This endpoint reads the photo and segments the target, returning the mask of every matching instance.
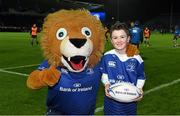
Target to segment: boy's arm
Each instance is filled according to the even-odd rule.
[[[111,97],[108,91],[110,86],[110,82],[109,82],[107,74],[102,74],[102,76],[101,80],[104,85],[105,89],[105,95],[110,98],[111,98]]]
[[[142,89],[145,83],[145,80],[141,79],[138,79],[137,82],[136,86],[140,89]]]

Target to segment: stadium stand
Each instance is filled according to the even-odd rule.
[[[60,9],[72,9],[85,8],[91,10],[102,8],[103,8],[103,5],[102,4],[98,4],[81,1],[69,0],[51,0],[53,1],[47,0],[4,0],[0,0],[0,31],[14,31],[12,32],[21,31],[29,31],[30,28],[33,23],[36,23],[38,27],[41,27],[43,22],[43,20],[49,13],[54,12]]]

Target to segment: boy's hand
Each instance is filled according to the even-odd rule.
[[[144,92],[142,91],[144,90],[140,89],[141,95],[140,97],[135,100],[136,101],[141,101],[143,97]]]
[[[109,93],[108,91],[110,86],[110,84],[106,84],[105,87],[105,95],[110,98],[112,98]]]

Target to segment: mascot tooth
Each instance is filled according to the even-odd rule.
[[[27,86],[32,89],[39,89],[43,87],[48,87],[47,104],[47,114],[60,115],[68,114],[83,115],[93,115],[95,109],[97,92],[99,87],[101,75],[99,62],[103,52],[104,48],[105,31],[100,21],[96,17],[91,15],[89,11],[83,9],[79,10],[61,10],[50,14],[46,17],[44,21],[42,34],[41,41],[41,46],[44,52],[45,60],[40,65],[37,70],[34,70],[29,76],[27,80]]]

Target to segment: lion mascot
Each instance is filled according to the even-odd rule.
[[[41,41],[41,46],[44,52],[44,55],[46,60],[41,63],[37,70],[34,70],[29,76],[27,80],[27,86],[32,89],[39,89],[43,87],[48,87],[47,104],[47,114],[57,115],[70,114],[84,114],[89,115],[94,114],[95,107],[96,101],[96,97],[99,85],[101,79],[101,75],[99,66],[99,62],[103,52],[104,47],[105,31],[102,24],[96,17],[91,15],[90,12],[84,9],[78,10],[61,10],[54,13],[50,14],[46,17],[44,21],[42,34]]]

